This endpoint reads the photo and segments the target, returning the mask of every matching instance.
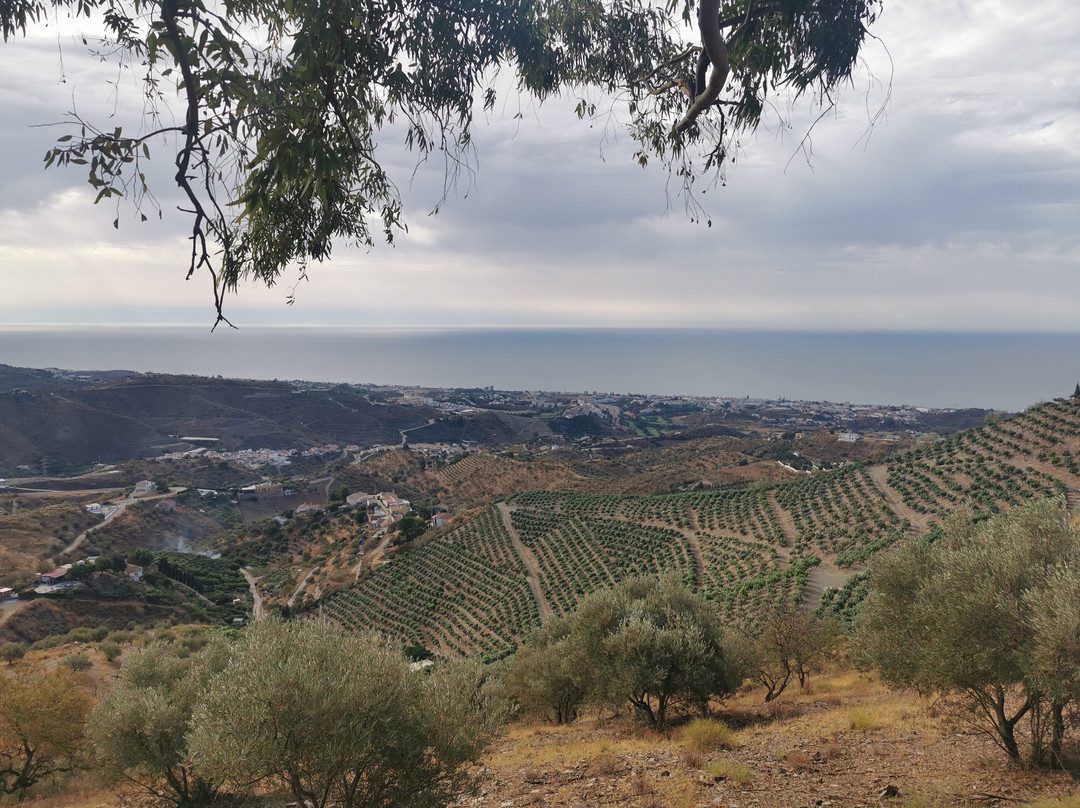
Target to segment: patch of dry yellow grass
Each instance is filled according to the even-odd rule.
[[[646,753],[655,748],[658,736],[650,732],[616,739],[606,734],[583,732],[583,728],[596,728],[597,722],[584,719],[572,725],[513,726],[493,750],[501,766],[509,768],[518,767],[543,768],[558,764],[564,767],[572,765],[590,765],[601,756],[621,756]]]

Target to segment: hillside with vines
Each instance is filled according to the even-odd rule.
[[[729,621],[744,621],[780,599],[803,601],[807,582],[817,569],[856,574],[870,557],[905,537],[932,532],[953,509],[964,505],[985,516],[1037,497],[1060,495],[1076,506],[1080,487],[1080,401],[1069,399],[1038,405],[1015,417],[999,419],[919,448],[901,452],[878,464],[862,462],[786,480],[761,480],[728,488],[642,495],[537,489],[508,496],[501,489],[502,511],[493,504],[453,531],[421,541],[323,602],[323,613],[349,627],[373,626],[439,654],[496,657],[511,653],[545,613],[564,615],[587,593],[634,574],[676,574],[716,603]],[[861,588],[857,574],[846,588],[829,591],[824,600],[846,618],[854,612]],[[456,473],[471,475],[501,466],[474,458]]]

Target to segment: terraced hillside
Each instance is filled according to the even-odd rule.
[[[992,513],[1036,496],[1067,495],[1076,506],[1080,487],[1080,401],[1063,399],[891,458],[887,465],[861,463],[784,482],[762,482],[741,489],[640,496],[538,490],[516,495],[449,534],[423,542],[324,602],[323,611],[346,626],[374,626],[444,654],[482,654],[492,658],[510,652],[543,615],[567,613],[584,594],[633,574],[675,572],[712,599],[730,620],[743,620],[779,598],[802,600],[812,579],[840,583],[872,555],[907,535],[918,535],[935,526],[956,506],[967,503],[979,513]],[[853,587],[841,600],[846,614],[851,612]]]

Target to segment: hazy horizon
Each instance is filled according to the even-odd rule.
[[[124,327],[120,326],[0,326],[0,362],[14,366],[79,370],[124,370],[252,379],[295,379],[315,382],[440,387],[494,387],[505,390],[587,391],[825,401],[955,408],[971,407],[1016,411],[1041,401],[1070,394],[1080,375],[1080,333],[946,333],[731,330],[711,329],[539,328],[251,327],[238,330],[166,325]]]

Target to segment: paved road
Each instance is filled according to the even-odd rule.
[[[253,598],[253,616],[256,621],[262,621],[266,616],[263,608],[262,599],[257,587],[257,580],[251,573],[250,568],[242,567],[241,572],[248,584]]]
[[[402,440],[400,445],[403,447],[407,444],[407,433],[420,429],[422,429],[435,423],[435,418],[430,419],[424,424],[405,429],[399,430]]]

